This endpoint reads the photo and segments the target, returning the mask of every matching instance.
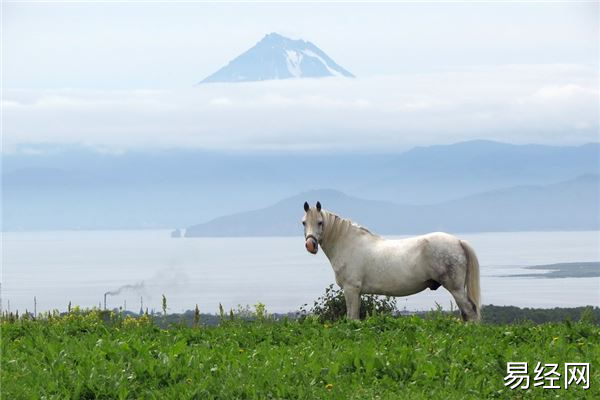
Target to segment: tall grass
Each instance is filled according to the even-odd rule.
[[[74,306],[69,314],[49,313],[1,320],[2,350],[0,379],[2,398],[10,399],[33,398],[105,398],[110,399],[147,398],[197,399],[282,398],[358,398],[479,399],[492,398],[600,398],[600,327],[588,320],[537,325],[527,322],[508,325],[464,324],[452,315],[436,312],[423,319],[417,316],[399,317],[374,315],[360,322],[344,320],[323,323],[311,315],[301,320],[275,320],[260,304],[253,308],[222,314],[221,325],[213,327],[172,324],[166,329],[155,323],[163,317],[145,314],[137,318],[121,313],[96,309],[84,311]],[[531,371],[536,363],[590,362],[591,368],[591,387],[586,391],[578,387],[556,390],[534,388],[511,391],[503,385],[508,361],[528,361]],[[241,311],[254,313],[251,321]]]

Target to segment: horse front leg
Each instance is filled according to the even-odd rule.
[[[360,316],[360,289],[356,287],[348,286],[343,287],[346,304],[347,312],[347,319],[353,319],[358,320]]]

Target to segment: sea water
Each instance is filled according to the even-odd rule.
[[[310,304],[323,293],[325,287],[335,282],[333,272],[323,252],[312,255],[305,251],[303,237],[212,238],[171,238],[168,230],[144,230],[140,231],[79,231],[3,232],[2,237],[2,308],[33,311],[35,295],[38,312],[53,309],[65,310],[68,303],[85,307],[102,306],[104,293],[117,290],[127,284],[134,287],[106,297],[108,308],[123,307],[136,312],[143,308],[161,310],[162,295],[166,295],[169,312],[179,312],[199,306],[201,312],[216,313],[220,302],[226,310],[262,302],[270,312],[293,312],[306,303]],[[564,278],[556,279],[507,276],[544,271],[522,269],[528,265],[600,260],[600,232],[511,232],[457,235],[469,241],[477,252],[481,266],[482,303],[526,307],[568,307],[600,304],[600,278]],[[399,309],[428,310],[439,304],[448,309],[453,298],[441,287],[436,291],[425,290],[419,294],[398,299]]]

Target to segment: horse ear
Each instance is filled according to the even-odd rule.
[[[310,207],[309,206],[308,202],[305,202],[304,204],[304,208],[305,212],[308,212]]]
[[[321,205],[319,201],[317,201],[316,205],[317,211],[319,211],[320,213],[321,209]]]

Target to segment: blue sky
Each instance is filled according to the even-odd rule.
[[[519,142],[573,144],[598,140],[598,3],[534,3],[350,4],[211,4],[167,3],[23,4],[3,3],[3,77],[4,145],[9,150],[22,143],[77,143],[119,149],[144,146],[242,149],[366,148],[404,147],[479,138]],[[194,84],[255,44],[269,31],[312,41],[358,78],[354,80],[299,81],[193,88]]]

